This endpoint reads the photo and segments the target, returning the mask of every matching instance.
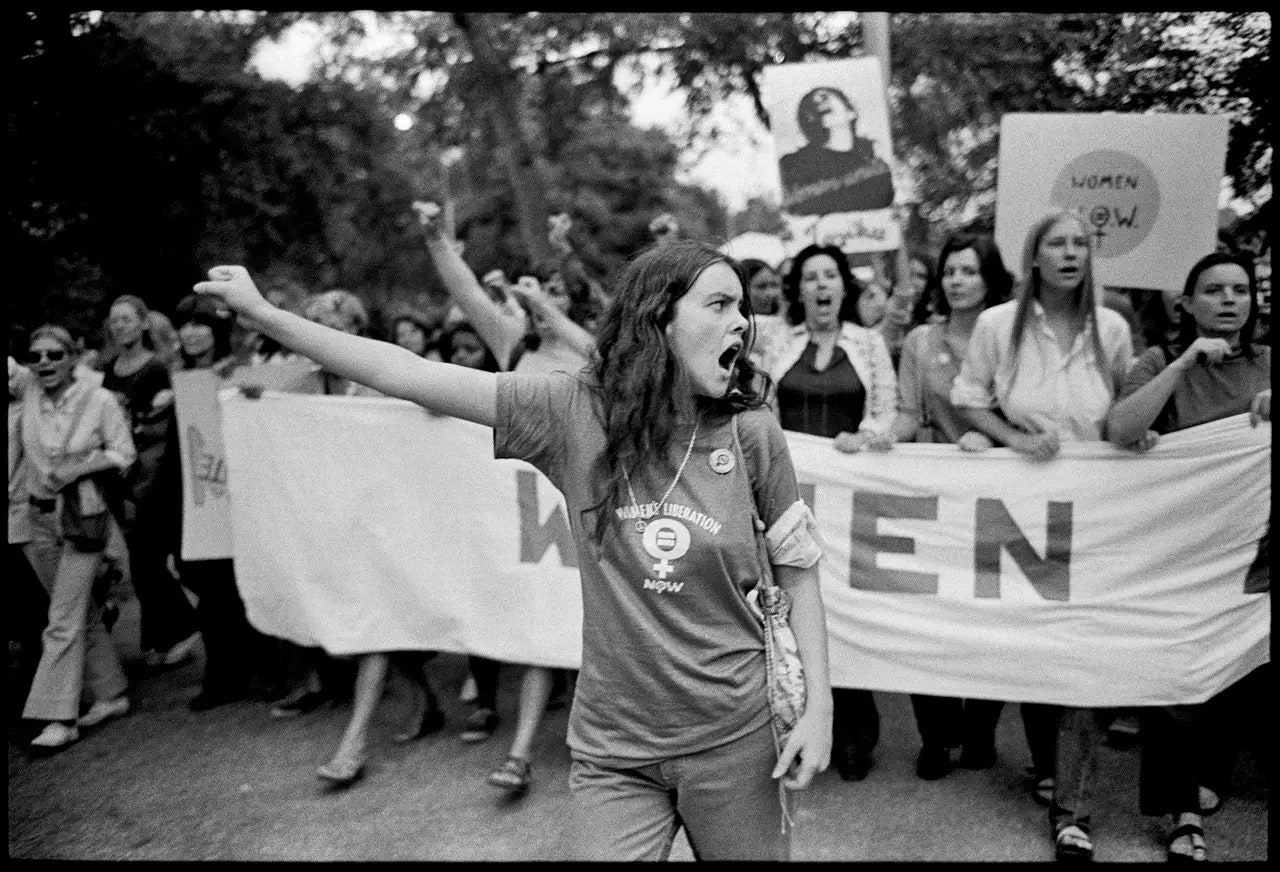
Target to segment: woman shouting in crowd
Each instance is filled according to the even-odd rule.
[[[128,684],[113,643],[92,600],[92,585],[106,545],[109,523],[105,475],[123,475],[137,457],[127,416],[109,391],[73,377],[75,345],[69,333],[60,326],[44,325],[31,333],[28,362],[36,380],[22,394],[21,451],[32,467],[28,480],[31,541],[23,549],[49,595],[48,623],[42,636],[42,654],[22,715],[46,724],[31,744],[38,750],[58,749],[79,739],[79,727],[91,727],[128,712],[131,703],[125,694]],[[82,688],[86,682],[94,699],[91,709],[78,718]]]
[[[855,451],[884,436],[893,420],[896,406],[896,376],[882,335],[862,325],[858,304],[864,289],[853,276],[843,253],[836,247],[809,245],[797,254],[786,285],[789,303],[788,318],[795,326],[770,348],[764,363],[777,388],[776,406],[782,428],[833,439],[838,450]],[[873,751],[879,740],[880,719],[873,692],[863,688],[841,688],[833,690],[834,764],[843,780],[856,781],[865,778],[873,763]]]
[[[827,676],[826,629],[816,567],[822,551],[812,536],[812,516],[802,502],[783,431],[762,404],[757,377],[747,358],[750,310],[740,273],[726,256],[703,244],[678,241],[642,254],[628,267],[602,324],[596,358],[583,374],[495,374],[424,360],[401,348],[319,327],[268,305],[242,267],[216,267],[196,291],[217,296],[267,334],[333,370],[393,396],[494,428],[496,456],[524,459],[543,471],[564,495],[583,579],[583,656],[567,737],[571,749],[569,853],[574,859],[666,859],[678,827],[684,825],[695,855],[703,859],[787,859],[790,837],[779,825],[783,810],[776,779],[793,789],[805,788],[830,755],[831,694]],[[767,700],[763,629],[746,595],[761,576],[751,504],[762,520],[776,578],[793,599],[791,622],[804,666],[808,704],[781,752],[774,748]]]

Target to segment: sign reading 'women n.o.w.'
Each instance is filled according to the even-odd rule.
[[[1193,262],[1214,249],[1227,137],[1227,119],[1222,116],[1152,114],[1019,114],[1002,118],[995,235],[1009,267],[1022,275],[1022,247],[1029,228],[1048,210],[1065,207],[1079,212],[1087,225],[1097,257],[1095,276],[1103,285],[1180,290]]]

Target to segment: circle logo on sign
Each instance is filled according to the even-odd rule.
[[[1076,157],[1060,173],[1051,191],[1051,203],[1078,211],[1083,218],[1093,238],[1095,252],[1099,258],[1117,257],[1133,251],[1146,239],[1158,216],[1161,200],[1158,182],[1154,174],[1143,161],[1131,154],[1116,150],[1098,150]]]
[[[642,537],[643,547],[650,556],[668,561],[679,559],[687,553],[690,547],[691,538],[688,530],[681,522],[668,518],[662,518],[649,524]]]

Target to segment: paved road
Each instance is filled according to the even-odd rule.
[[[93,860],[556,860],[567,798],[566,711],[550,712],[536,751],[534,789],[522,799],[510,801],[482,781],[504,752],[514,717],[515,672],[504,674],[499,708],[505,722],[491,742],[467,746],[456,737],[467,708],[452,697],[464,674],[464,658],[445,654],[433,661],[450,720],[446,731],[405,747],[389,744],[407,705],[401,687],[393,684],[373,726],[374,759],[368,777],[346,792],[327,791],[313,774],[332,749],[345,723],[346,708],[326,708],[294,721],[272,721],[263,702],[243,702],[195,715],[184,704],[198,690],[199,666],[193,663],[160,673],[148,672],[136,657],[136,609],[130,603],[114,633],[133,683],[134,713],[99,728],[65,751],[49,758],[28,757],[17,722],[10,720],[8,805],[10,858]],[[877,764],[865,782],[849,784],[827,771],[801,799],[792,853],[796,860],[871,860],[1050,861],[1045,810],[1028,799],[1022,778],[1027,756],[1019,718],[1012,706],[1003,716],[998,735],[1001,758],[994,770],[956,773],[931,784],[914,778],[917,740],[906,696],[878,693],[884,723]],[[1163,861],[1160,822],[1137,814],[1137,751],[1104,747],[1100,763],[1101,807],[1095,818],[1098,861]],[[1266,860],[1270,750],[1255,741],[1240,760],[1237,791],[1208,825],[1210,860]],[[686,842],[680,837],[672,859],[692,859]]]

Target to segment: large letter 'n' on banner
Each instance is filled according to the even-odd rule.
[[[980,598],[1000,598],[1001,552],[1006,550],[1041,597],[1046,600],[1069,601],[1073,505],[1069,502],[1048,502],[1046,554],[1041,559],[1011,516],[1001,500],[980,497],[977,501],[975,524],[975,595]]]
[[[520,518],[520,562],[537,564],[553,544],[557,545],[562,566],[577,568],[577,554],[562,505],[557,503],[544,525],[540,520],[539,502],[537,490],[537,473],[527,470],[517,470],[517,496]]]

